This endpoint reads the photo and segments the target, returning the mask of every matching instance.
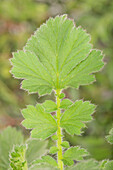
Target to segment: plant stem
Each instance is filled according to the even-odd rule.
[[[58,90],[60,89],[56,90],[57,98],[57,125],[58,129],[57,130],[57,138],[58,136],[57,142],[57,146],[58,150],[57,155],[58,166],[60,170],[63,170],[63,167],[62,156],[63,158],[62,153],[62,145],[61,147],[62,139],[62,130],[60,126],[61,111],[60,110],[60,97],[59,99],[60,94],[60,90]]]
[[[24,168],[24,170],[28,170],[27,163],[25,163]]]
[[[27,162],[25,157],[26,150],[23,151],[21,155],[21,162],[25,162],[24,167],[23,167],[23,170],[28,170]],[[26,161],[26,162],[25,161]]]

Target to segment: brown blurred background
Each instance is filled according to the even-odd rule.
[[[69,17],[74,19],[77,26],[81,25],[87,32],[91,34],[92,39],[91,41],[95,48],[101,49],[105,55],[105,62],[107,63],[102,72],[96,74],[97,81],[91,85],[87,86],[80,87],[79,91],[73,89],[69,89],[65,90],[66,96],[73,100],[80,99],[89,100],[94,104],[98,105],[96,112],[94,115],[95,120],[88,124],[88,129],[86,129],[82,137],[70,136],[64,132],[66,140],[69,140],[70,144],[73,145],[79,144],[86,148],[90,152],[92,157],[98,160],[107,159],[113,159],[113,147],[107,143],[105,137],[113,125],[113,0],[47,0],[0,0],[0,128],[1,134],[9,125],[21,131],[24,138],[26,138],[29,136],[29,132],[24,129],[20,124],[23,118],[22,118],[20,109],[25,108],[29,103],[34,105],[38,102],[42,102],[47,99],[54,99],[54,93],[49,96],[40,97],[36,94],[28,95],[28,93],[20,89],[20,81],[13,78],[9,72],[11,66],[9,60],[12,56],[12,52],[22,49],[25,44],[27,40],[36,29],[51,16],[53,17],[59,14],[68,14]],[[47,139],[49,140],[49,145],[53,145],[51,139]],[[0,153],[5,152],[3,149]],[[1,169],[6,169],[2,167]]]

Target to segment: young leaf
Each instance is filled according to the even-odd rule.
[[[61,101],[60,106],[61,109],[66,109],[71,105],[74,103],[72,101],[68,99],[65,99]]]
[[[61,145],[62,146],[66,148],[69,148],[70,146],[68,141],[63,141]]]
[[[90,39],[89,35],[80,27],[76,28],[72,20],[68,19],[66,14],[61,16],[58,16],[54,18],[50,18],[46,23],[42,25],[28,41],[23,51],[18,52],[13,54],[13,58],[11,61],[13,65],[12,74],[17,78],[24,79],[22,83],[22,87],[30,92],[37,92],[41,95],[43,94],[50,93],[52,89],[63,89],[69,86],[77,88],[78,86],[90,83],[94,81],[95,79],[92,73],[99,71],[103,67],[102,56],[100,51],[95,50],[91,51],[91,44],[89,43]]]
[[[56,163],[55,158],[54,160],[51,156],[47,155],[48,156],[42,156],[42,158],[37,160],[33,162],[33,164],[44,163],[51,165],[55,167],[57,167],[57,161]]]
[[[44,111],[43,107],[39,104],[38,105],[37,103],[36,108],[34,106],[28,105],[27,108],[22,110],[22,113],[25,119],[22,123],[26,128],[30,128],[30,129],[34,128],[33,129],[31,133],[31,136],[34,138],[43,139],[43,140],[47,138],[52,135],[52,134],[56,132],[57,128],[57,125],[55,120],[51,115],[51,114],[44,112]]]
[[[55,154],[58,150],[59,149],[55,146],[54,146],[50,148],[50,152],[51,154]]]
[[[88,152],[84,149],[77,146],[78,147],[72,147],[70,148],[66,151],[65,152],[63,156],[63,163],[64,161],[65,165],[69,165],[69,164],[66,164],[66,161],[69,162],[72,160],[74,160],[78,161],[83,160],[83,157],[88,155]],[[71,163],[70,166],[71,165],[72,165]]]
[[[27,162],[25,158],[26,146],[27,145],[22,145],[20,146],[16,146],[15,145],[14,150],[15,151],[11,152],[10,159],[10,166],[11,166],[13,170],[17,170],[21,169],[19,170],[23,169],[27,170]]]
[[[110,131],[108,136],[106,136],[107,140],[110,144],[113,144],[113,127]]]
[[[51,100],[46,100],[43,104],[43,106],[46,112],[53,112],[57,110],[57,107],[56,103]]]
[[[64,170],[99,170],[99,163],[96,161],[92,159],[89,160],[80,162],[81,163],[77,163],[77,165],[70,167],[68,169],[68,167]]]
[[[85,128],[85,123],[91,120],[92,120],[92,116],[91,115],[94,111],[95,107],[96,106],[92,104],[91,105],[89,101],[83,102],[82,100],[78,100],[80,101],[77,101],[71,106],[66,110],[61,118],[61,127],[65,129],[66,131],[72,135],[76,134],[79,135],[81,134],[81,130],[84,126]]]

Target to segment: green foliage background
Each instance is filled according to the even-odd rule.
[[[74,19],[77,26],[81,25],[87,32],[91,34],[92,39],[91,41],[95,48],[103,50],[105,55],[105,59],[104,59],[107,64],[101,72],[96,74],[97,81],[91,85],[80,87],[80,90],[70,89],[65,90],[66,97],[68,97],[74,101],[77,99],[91,100],[90,101],[98,106],[96,112],[94,115],[95,120],[91,123],[87,125],[88,127],[82,137],[72,137],[65,133],[65,138],[69,140],[70,144],[74,146],[75,144],[81,145],[86,148],[90,152],[92,157],[98,160],[101,160],[106,158],[113,159],[113,149],[111,145],[106,142],[105,137],[107,135],[113,124],[113,0],[48,0],[5,0],[0,0],[0,129],[1,133],[8,125],[13,126],[21,130],[26,139],[29,135],[29,131],[26,131],[20,124],[23,118],[20,112],[20,108],[25,108],[26,105],[31,104],[36,105],[37,101],[41,103],[47,99],[55,100],[55,98],[53,93],[49,96],[40,97],[36,94],[28,95],[28,93],[20,89],[20,81],[13,78],[9,72],[11,68],[9,59],[13,56],[10,54],[18,49],[22,49],[30,35],[47,19],[51,16],[55,16],[58,14],[62,14],[67,13],[69,17]],[[48,138],[49,142],[48,147],[52,146],[52,140]]]

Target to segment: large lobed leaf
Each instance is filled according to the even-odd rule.
[[[37,103],[36,108],[34,106],[30,105],[27,106],[27,108],[22,110],[23,117],[26,119],[21,123],[25,126],[25,127],[29,129],[33,129],[31,133],[31,136],[34,138],[45,139],[52,135],[52,134],[56,132],[57,128],[57,125],[55,119],[51,116],[52,115],[44,111],[43,107],[39,104],[38,105]]]
[[[63,89],[69,86],[77,88],[81,85],[92,83],[96,79],[92,73],[99,71],[103,67],[104,63],[101,61],[103,57],[100,51],[95,50],[91,51],[91,44],[89,43],[90,39],[89,35],[80,27],[77,28],[74,24],[73,21],[67,18],[67,15],[61,15],[63,16],[58,16],[54,18],[50,18],[46,23],[42,25],[28,41],[26,46],[24,47],[24,51],[15,52],[11,60],[13,67],[11,72],[15,77],[20,79],[24,79],[22,83],[22,88],[27,90],[30,92],[37,92],[41,95],[48,93],[50,93],[52,89]]]
[[[83,102],[82,100],[78,100],[80,101],[77,101],[66,110],[61,118],[61,127],[65,129],[66,131],[72,135],[76,134],[79,135],[81,134],[81,129],[86,126],[85,123],[91,120],[92,120],[92,116],[90,115],[94,112],[95,108],[95,105],[91,104],[90,103],[89,101]]]

